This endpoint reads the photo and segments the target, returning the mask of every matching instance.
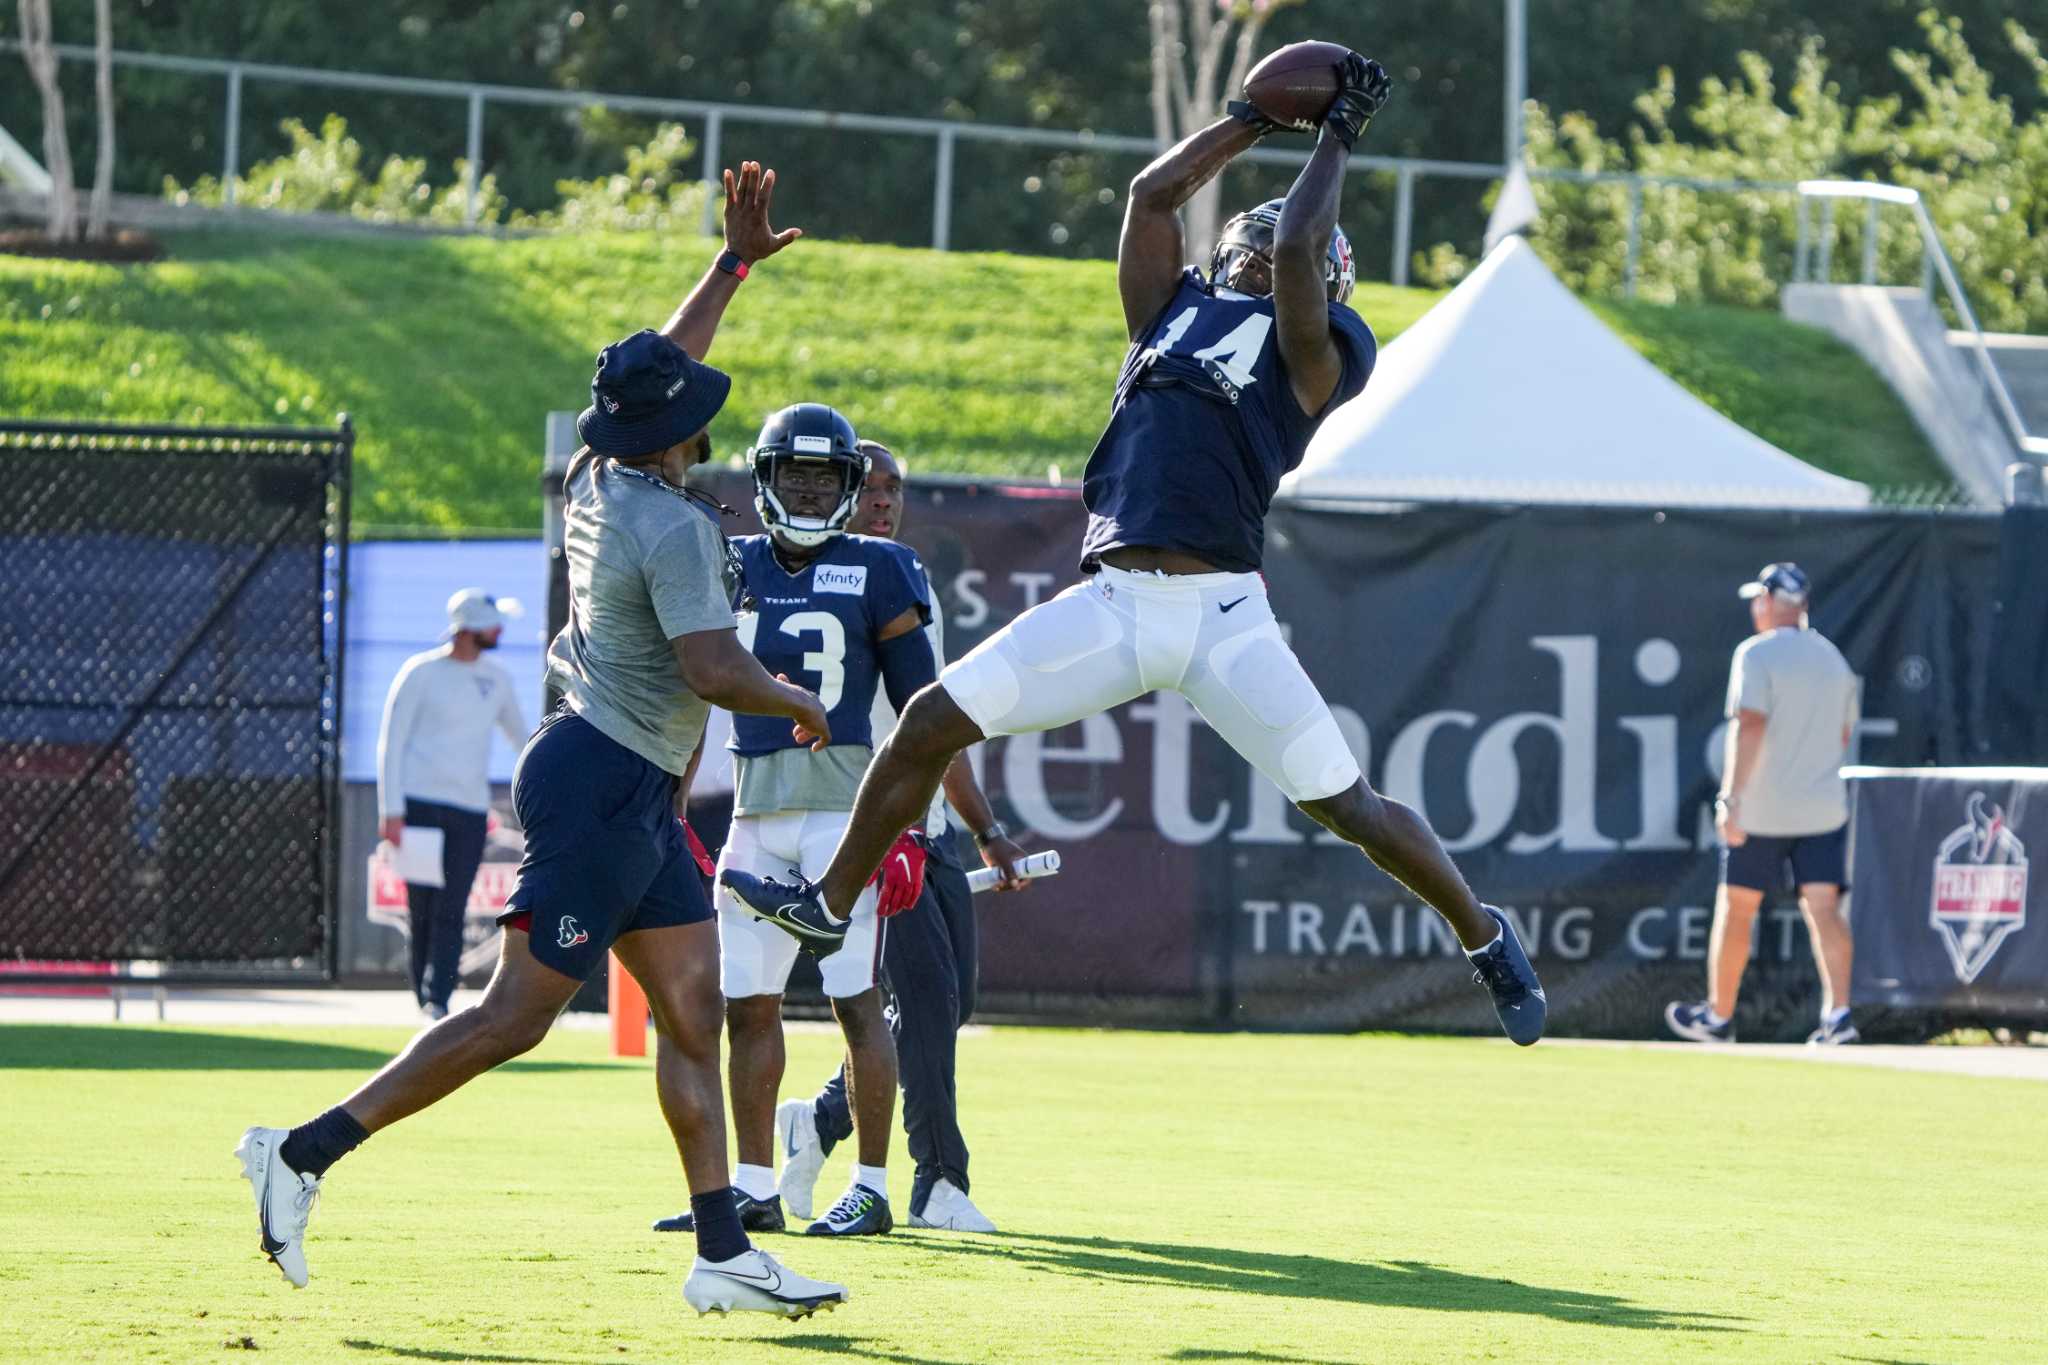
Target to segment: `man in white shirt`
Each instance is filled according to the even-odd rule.
[[[1754,921],[1766,895],[1796,885],[1822,983],[1821,1023],[1807,1041],[1826,1046],[1858,1041],[1848,1007],[1852,940],[1839,908],[1845,884],[1847,797],[1841,770],[1859,714],[1858,680],[1835,646],[1807,624],[1811,581],[1796,564],[1774,562],[1743,588],[1755,632],[1735,652],[1727,698],[1727,757],[1715,815],[1723,844],[1721,879],[1709,949],[1709,1000],[1668,1004],[1665,1021],[1678,1036],[1700,1042],[1735,1042],[1733,1015],[1743,972],[1750,956]]]
[[[498,647],[506,619],[522,614],[516,600],[497,600],[480,588],[466,588],[447,600],[449,626],[441,646],[410,657],[400,670],[387,697],[378,746],[378,789],[382,839],[402,848],[406,830],[434,829],[442,834],[441,885],[408,883],[411,985],[425,1017],[443,1019],[458,981],[465,909],[485,843],[490,797],[488,761],[494,725],[517,751],[526,742],[527,731],[509,674],[483,655]]]

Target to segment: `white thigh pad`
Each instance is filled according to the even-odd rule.
[[[1320,710],[1326,711],[1319,693],[1274,625],[1269,624],[1222,641],[1210,654],[1207,664],[1228,690],[1259,723],[1272,730],[1286,730]]]
[[[1209,652],[1199,673],[1182,690],[1219,735],[1295,802],[1323,799],[1351,787],[1360,777],[1358,765],[1326,703],[1274,625],[1268,622],[1222,641]]]
[[[1093,654],[1115,646],[1121,638],[1122,629],[1114,613],[1098,599],[1091,586],[1078,585],[1017,617],[1006,629],[1019,663],[1029,670],[1044,672],[1061,670]]]

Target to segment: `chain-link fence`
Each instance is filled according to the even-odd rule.
[[[9,979],[61,977],[89,965],[153,979],[328,980],[333,972],[343,599],[352,432],[345,418],[336,429],[159,427],[0,421],[0,462],[9,496],[0,505],[0,898],[0,955]]]

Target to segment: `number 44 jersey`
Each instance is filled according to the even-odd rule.
[[[931,611],[924,569],[912,549],[891,541],[849,534],[834,537],[818,557],[793,574],[778,558],[766,534],[734,539],[754,610],[738,617],[739,639],[771,675],[780,674],[817,693],[828,714],[833,739],[827,749],[815,755],[795,742],[789,719],[735,713],[731,747],[737,756],[735,814],[764,814],[786,809],[848,809],[872,751],[871,710],[882,679],[875,638],[883,628],[912,608],[927,622]]]
[[[1312,434],[1328,412],[1362,391],[1375,363],[1376,341],[1363,320],[1345,304],[1329,303],[1329,329],[1344,364],[1336,391],[1319,412],[1303,411],[1279,349],[1274,300],[1211,286],[1199,272],[1189,268],[1172,300],[1133,343],[1120,373],[1110,420],[1086,466],[1083,499],[1090,515],[1082,556],[1082,572],[1093,572],[1102,554],[1117,547],[1141,546],[1182,551],[1230,572],[1255,572],[1262,558],[1264,520],[1280,478],[1299,464]]]

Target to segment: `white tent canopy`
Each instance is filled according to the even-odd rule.
[[[1771,446],[1695,398],[1618,338],[1553,276],[1526,241],[1510,236],[1446,298],[1384,349],[1367,390],[1330,415],[1310,444],[1302,465],[1281,483],[1280,496],[1305,499],[1461,500],[1735,506],[1861,506],[1870,500],[1866,486],[1824,473]]]

